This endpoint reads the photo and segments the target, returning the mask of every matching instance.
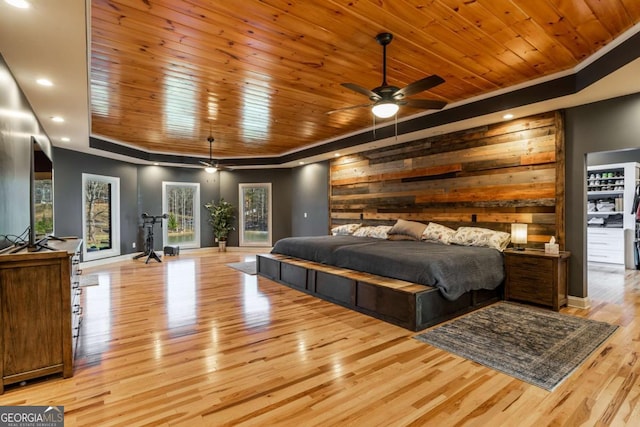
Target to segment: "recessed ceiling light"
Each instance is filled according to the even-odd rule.
[[[17,8],[26,9],[30,7],[30,4],[25,0],[5,0],[6,3]]]
[[[514,118],[513,117],[515,116],[512,114],[508,113],[509,114],[506,114],[502,117],[507,120]]]
[[[70,138],[68,137],[62,137],[60,138],[62,142],[70,142]]]
[[[304,161],[300,161],[299,163],[300,165],[304,165],[306,163]]]
[[[340,153],[336,153],[335,152],[334,157],[339,157],[340,155]]]
[[[40,85],[49,87],[54,85],[53,84],[50,80],[49,80],[45,78],[40,78],[35,81]]]
[[[51,120],[55,122],[62,123],[60,122],[64,122],[64,119],[63,118],[58,116],[53,116],[55,117],[51,117]]]

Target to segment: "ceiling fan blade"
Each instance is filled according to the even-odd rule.
[[[392,95],[394,99],[400,99],[432,88],[445,82],[444,79],[437,75],[431,75],[431,76],[418,80],[402,88],[397,91]]]
[[[198,162],[206,167],[212,167],[212,164],[204,161],[200,161]]]
[[[444,101],[423,99],[407,99],[402,101],[403,104],[410,107],[424,109],[433,109],[438,110],[442,108],[448,104]]]
[[[226,164],[218,162],[216,162],[212,165],[219,171],[231,171],[234,169],[233,165]]]
[[[345,107],[333,110],[326,112],[326,114],[333,114],[339,112],[345,111],[358,108],[369,107],[373,105],[374,104],[368,103],[370,104],[362,104],[353,106]]]
[[[378,94],[370,90],[356,84],[352,83],[342,83],[341,85],[346,88],[350,89],[354,91],[362,94],[368,97],[373,101],[377,100],[381,98]]]

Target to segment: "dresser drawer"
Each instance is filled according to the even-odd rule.
[[[529,257],[529,258],[516,259],[510,258],[507,259],[507,269],[509,276],[509,280],[515,280],[519,282],[546,285],[550,285],[553,279],[553,261],[550,259]]]
[[[596,249],[588,248],[588,255],[587,257],[588,261],[609,263],[618,264],[624,264],[624,252],[616,251],[608,251],[605,249]]]
[[[587,233],[587,257],[588,261],[620,264],[624,264],[625,258],[625,250],[624,229],[602,228],[588,228]]]
[[[552,289],[553,283],[553,277],[551,273],[547,271],[542,271],[539,275],[535,276],[528,274],[521,274],[518,270],[509,274],[508,279],[513,287],[522,288],[535,288],[544,291],[548,291]]]
[[[544,288],[531,284],[520,283],[513,286],[510,291],[509,295],[510,299],[525,301],[548,306],[553,304],[553,288],[550,286]]]
[[[624,250],[624,230],[621,228],[592,228],[587,228],[587,239],[588,243],[598,246],[605,245],[612,249],[620,250]]]

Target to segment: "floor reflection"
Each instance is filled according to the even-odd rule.
[[[98,274],[98,286],[89,286],[81,288],[84,298],[82,305],[83,310],[82,323],[81,327],[83,331],[91,331],[91,334],[81,333],[81,337],[78,343],[78,355],[89,356],[94,355],[99,357],[102,353],[108,349],[111,338],[112,319],[111,314],[111,293],[112,287],[110,274]]]
[[[181,328],[187,326],[193,325],[197,322],[196,267],[194,259],[186,259],[167,263],[165,280],[166,288],[166,299],[167,321],[169,329]]]
[[[270,306],[269,299],[262,294],[258,288],[258,281],[257,276],[254,275],[242,274],[243,279],[241,284],[243,288],[243,308],[245,324],[250,327],[257,327],[267,325],[270,321]]]

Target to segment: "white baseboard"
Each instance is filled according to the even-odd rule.
[[[79,265],[80,269],[104,265],[123,261],[132,260],[137,255],[142,254],[142,251],[128,254],[95,260],[83,262]],[[272,247],[239,247],[227,246],[227,252],[240,252],[263,253],[267,253],[271,251]],[[202,248],[181,248],[181,252],[218,252],[218,247],[204,247]],[[159,256],[163,256],[163,250],[157,250],[155,251]]]
[[[567,305],[571,307],[583,309],[587,309],[591,307],[590,303],[590,299],[587,297],[578,297],[569,295]]]
[[[133,253],[117,256],[88,261],[81,262],[79,265],[80,269],[87,268],[104,265],[127,260],[131,259],[135,256],[142,253],[142,252]]]

